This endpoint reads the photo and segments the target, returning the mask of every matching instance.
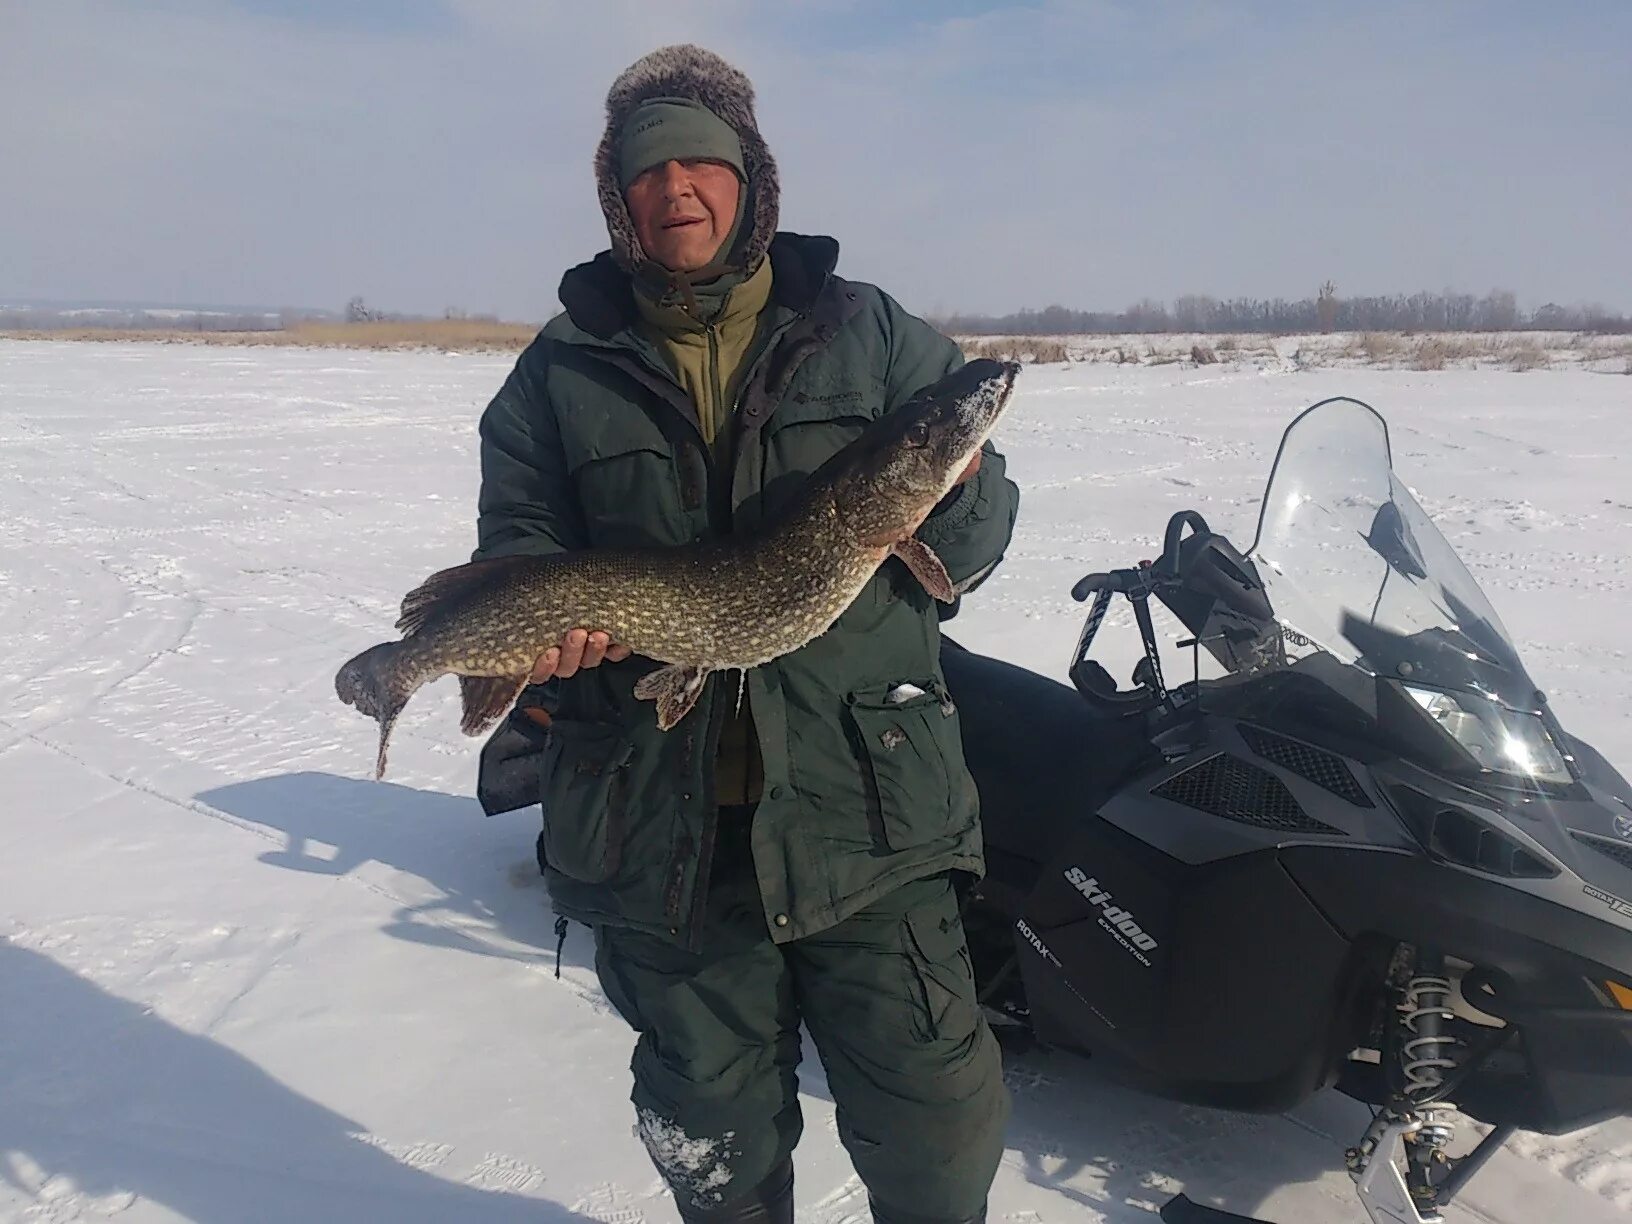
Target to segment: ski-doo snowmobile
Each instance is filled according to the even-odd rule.
[[[1286,430],[1266,491],[1256,541],[1242,553],[1192,510],[1172,516],[1159,559],[1081,579],[1072,594],[1092,601],[1064,684],[948,644],[942,657],[981,799],[989,875],[966,895],[966,922],[983,998],[1000,1033],[1092,1055],[1098,1065],[1152,1092],[1214,1108],[1280,1112],[1328,1085],[1376,1107],[1375,1119],[1345,1158],[1374,1224],[1427,1223],[1516,1128],[1557,1134],[1632,1111],[1632,787],[1594,750],[1561,729],[1488,600],[1392,469],[1386,422],[1364,403],[1334,398],[1309,409]],[[1098,630],[1118,595],[1129,600],[1144,652],[1125,690],[1091,657]],[[1159,648],[1153,600],[1184,627],[1181,682]],[[1452,1106],[1496,1128],[1466,1155],[1453,1159]],[[1169,1222],[1244,1220],[1179,1197],[1162,1212]]]

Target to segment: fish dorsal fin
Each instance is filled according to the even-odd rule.
[[[638,700],[654,700],[657,705],[657,722],[660,730],[667,731],[677,724],[697,703],[710,669],[700,665],[670,665],[642,676],[635,684],[633,694]]]
[[[489,729],[511,706],[527,681],[527,676],[482,677],[461,675],[459,678],[462,702],[461,730],[468,736],[479,735]]]
[[[395,627],[406,636],[415,633],[440,609],[492,584],[497,584],[519,571],[538,566],[545,559],[535,556],[509,556],[476,561],[442,570],[431,575],[404,597]]]
[[[927,592],[936,599],[949,604],[955,600],[957,592],[944,564],[935,552],[921,540],[910,536],[895,543],[891,551],[893,555],[901,559]]]

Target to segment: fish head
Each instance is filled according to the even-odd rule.
[[[871,424],[864,433],[830,460],[829,482],[835,512],[847,530],[869,545],[888,546],[911,535],[956,482],[1007,406],[1020,367],[1014,363],[983,359],[972,361],[916,394],[911,400]]]

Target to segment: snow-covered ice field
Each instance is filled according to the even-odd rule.
[[[556,981],[548,904],[532,868],[532,814],[483,820],[472,798],[477,743],[460,738],[451,680],[410,705],[394,742],[392,783],[370,782],[375,726],[334,700],[332,672],[352,652],[389,635],[398,597],[424,575],[469,554],[476,483],[475,422],[509,358],[149,345],[0,342],[0,1219],[8,1221],[427,1221],[672,1220],[673,1211],[630,1128],[626,1065],[632,1037],[598,993],[585,932],[575,927]],[[1632,711],[1625,627],[1632,573],[1632,378],[1583,372],[1288,370],[1086,365],[1030,368],[998,439],[1024,492],[1016,542],[1002,571],[969,601],[953,630],[970,645],[1059,675],[1083,612],[1065,593],[1080,573],[1151,556],[1168,513],[1188,505],[1245,545],[1279,432],[1300,407],[1335,393],[1366,399],[1391,419],[1397,466],[1485,586],[1566,724],[1623,766],[1632,765]],[[1176,1190],[1288,1224],[1359,1220],[1339,1152],[1359,1134],[1363,1109],[1330,1095],[1285,1118],[1240,1117],[1157,1102],[1114,1087],[1066,1056],[1009,1059],[1015,1116],[991,1205],[993,1221],[1138,1221]],[[1449,1213],[1455,1221],[1596,1224],[1632,1211],[1632,1124],[1624,1120],[1561,1139],[1516,1138]],[[800,1218],[826,1224],[865,1219],[865,1198],[837,1144],[819,1065],[804,1067],[808,1131],[799,1153]]]

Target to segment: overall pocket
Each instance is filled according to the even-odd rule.
[[[975,1030],[979,1014],[972,964],[967,948],[967,941],[952,888],[948,882],[944,900],[909,912],[903,921],[907,932],[907,953],[915,977],[922,1010],[923,1036],[929,1040],[962,1040]]]
[[[956,709],[936,682],[925,680],[872,687],[852,693],[847,699],[848,713],[861,749],[860,761],[870,820],[876,834],[889,850],[905,850],[948,834],[952,812],[952,766],[958,759]]]
[[[584,883],[602,883],[614,875],[620,865],[627,811],[632,743],[613,724],[557,719],[551,726],[541,765],[544,820],[542,850],[550,868]]]

